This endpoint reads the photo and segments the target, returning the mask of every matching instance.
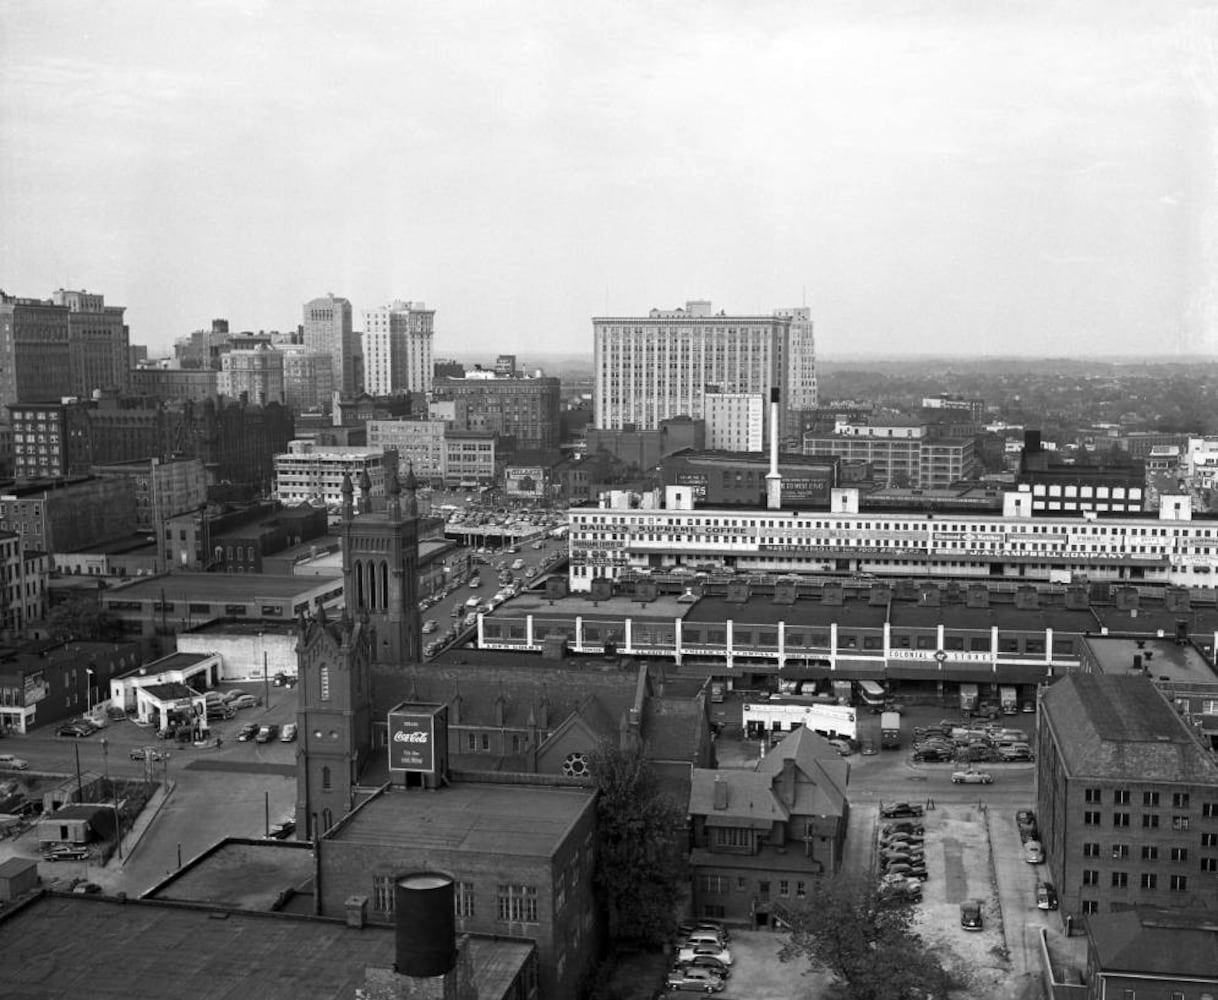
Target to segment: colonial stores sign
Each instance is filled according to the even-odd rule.
[[[391,771],[443,776],[447,769],[447,706],[415,703],[402,703],[388,713],[388,730],[387,734],[388,764]]]

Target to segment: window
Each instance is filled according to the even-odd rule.
[[[1201,837],[1201,847],[1218,847],[1218,834],[1214,833],[1203,833]]]
[[[1141,874],[1140,881],[1141,888],[1145,890],[1153,890],[1157,888],[1157,875],[1153,873],[1144,873]]]
[[[768,900],[770,896],[770,892],[771,884],[769,880],[758,880],[758,894],[761,899]]]
[[[1136,991],[1132,989],[1123,989],[1122,994],[1122,1000],[1136,1000]]]
[[[1141,857],[1143,861],[1154,861],[1158,859],[1158,847],[1153,845],[1143,845],[1141,849]]]
[[[1206,802],[1202,804],[1202,816],[1206,818],[1213,818],[1218,817],[1218,802]]]
[[[499,921],[518,922],[537,922],[537,891],[535,885],[501,884],[498,887],[498,917]]]
[[[1142,827],[1145,829],[1157,829],[1159,826],[1159,818],[1158,814],[1147,813],[1142,815]]]
[[[1101,814],[1097,811],[1086,811],[1084,814],[1084,825],[1091,826],[1098,826],[1101,822]]]
[[[319,696],[321,701],[328,701],[330,698],[330,680],[329,669],[326,665],[320,668],[319,679]]]
[[[454,905],[456,918],[471,918],[475,916],[474,893],[474,887],[472,883],[457,881],[455,885]]]
[[[1115,888],[1125,888],[1128,884],[1128,873],[1121,871],[1113,871],[1111,874],[1111,885]]]
[[[1172,875],[1170,878],[1170,889],[1174,892],[1183,892],[1187,891],[1187,876],[1181,875]]]
[[[1181,863],[1188,861],[1188,852],[1187,848],[1179,847],[1172,847],[1170,853],[1170,860],[1174,863]]]
[[[1130,791],[1127,789],[1116,789],[1113,794],[1113,803],[1119,805],[1128,805],[1130,802]]]
[[[779,884],[778,895],[782,898],[788,898],[790,894],[790,882],[787,880],[779,880],[778,886]]]
[[[1113,826],[1119,828],[1125,828],[1130,826],[1131,814],[1126,812],[1113,813]]]
[[[1218,858],[1212,857],[1203,857],[1200,861],[1200,871],[1209,873],[1218,872]]]
[[[1098,804],[1102,802],[1102,790],[1099,788],[1089,787],[1084,790],[1084,802],[1090,804]]]
[[[1189,829],[1189,817],[1176,815],[1172,817],[1172,830],[1185,831]]]
[[[722,895],[729,893],[729,885],[728,878],[724,876],[714,875],[698,875],[699,889],[700,893],[704,895]]]
[[[1083,856],[1088,858],[1099,857],[1100,853],[1100,845],[1097,843],[1089,843],[1083,843]]]
[[[720,847],[741,848],[751,846],[750,831],[740,828],[715,828],[715,846]]]
[[[1159,793],[1148,791],[1143,793],[1143,806],[1150,807],[1157,807],[1159,804]]]
[[[807,884],[803,881],[796,881],[796,898],[806,898],[807,892]]]
[[[1173,793],[1172,800],[1172,809],[1189,809],[1190,797],[1189,793]]]
[[[394,913],[394,879],[390,876],[375,876],[373,887],[373,909],[383,914],[390,915]]]
[[[332,786],[331,774],[331,770],[329,766],[323,766],[322,771],[322,786],[323,790],[330,790]]]
[[[1119,844],[1114,844],[1112,848],[1112,859],[1127,859],[1130,855],[1130,850],[1129,845]]]
[[[1081,906],[1083,914],[1094,914],[1098,912],[1098,901],[1094,900],[1084,899]]]
[[[1093,886],[1098,884],[1098,870],[1086,869],[1082,872],[1083,878],[1083,885],[1088,886]]]

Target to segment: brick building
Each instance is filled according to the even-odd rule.
[[[1138,906],[1118,913],[1098,914],[1088,921],[1086,1000],[1121,998],[1126,1000],[1207,1000],[1218,994],[1218,914],[1211,910],[1183,911]]]
[[[785,905],[808,898],[815,879],[838,871],[849,820],[849,805],[846,795],[849,766],[822,736],[800,727],[757,763],[753,770],[694,770],[689,801],[694,916],[762,927],[783,916]]]
[[[1137,904],[1167,907],[1218,907],[1218,764],[1166,697],[1140,672],[1121,676],[1074,673],[1044,691],[1037,747],[1038,777],[1037,811],[1050,879],[1058,886],[1062,912],[1080,920]]]

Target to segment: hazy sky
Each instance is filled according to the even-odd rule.
[[[351,298],[357,313],[396,298],[422,300],[436,310],[436,355],[479,360],[504,351],[590,353],[592,315],[635,315],[705,297],[731,314],[806,303],[813,309],[820,356],[939,352],[1041,355],[1218,352],[1218,6],[1169,0],[866,2],[564,2],[155,0],[0,0],[0,289],[43,298],[59,287],[89,288],[126,307],[133,342],[167,350],[173,339],[226,316],[234,329],[291,329],[304,301],[328,291]]]

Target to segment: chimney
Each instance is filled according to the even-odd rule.
[[[713,792],[713,808],[718,811],[726,810],[728,805],[728,787],[727,783],[723,781],[722,777],[717,774],[714,779]]]
[[[345,908],[346,926],[361,930],[366,924],[368,897],[360,895],[352,895],[345,900]]]
[[[1175,622],[1175,639],[1176,643],[1182,645],[1187,643],[1189,639],[1189,624],[1187,619],[1177,619]]]
[[[778,466],[780,394],[780,388],[772,387],[770,391],[770,470],[766,477],[766,487],[767,509],[776,510],[781,508],[782,494],[782,484]]]
[[[795,803],[795,772],[796,768],[794,758],[788,755],[783,760],[782,770],[779,776],[777,793],[780,800],[789,807]]]

